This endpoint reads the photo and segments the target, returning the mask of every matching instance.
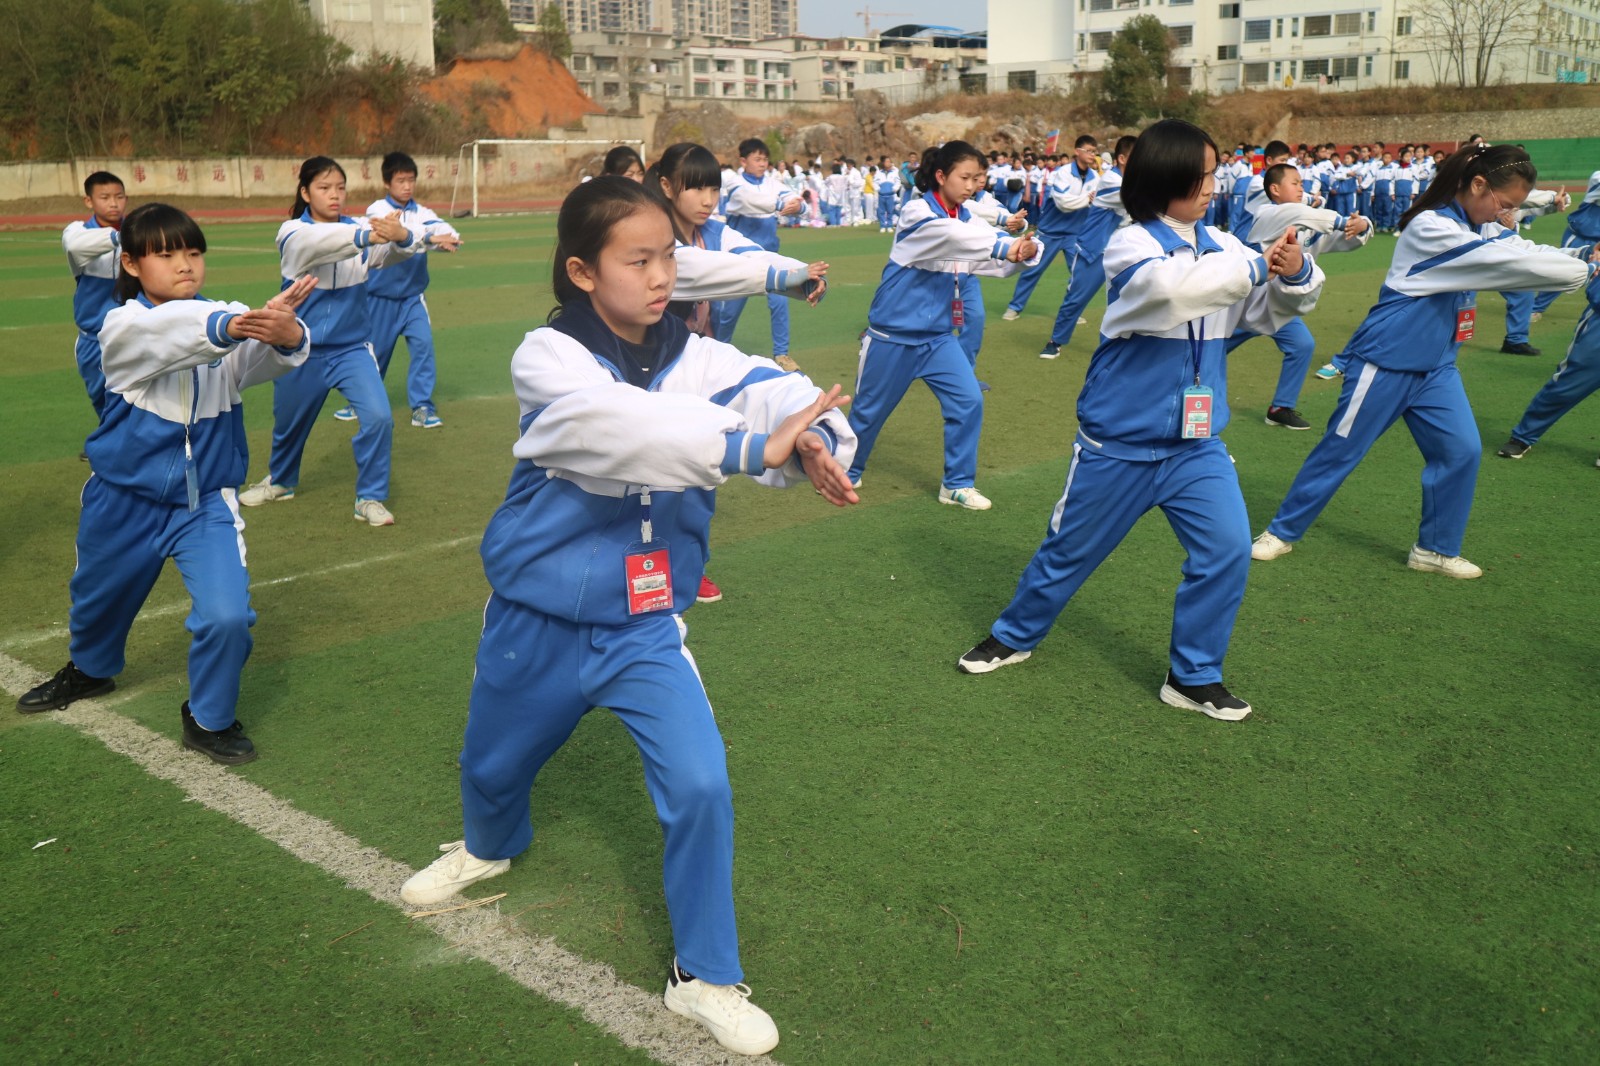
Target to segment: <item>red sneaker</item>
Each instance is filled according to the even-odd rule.
[[[720,588],[707,577],[703,576],[697,594],[697,602],[708,603],[720,601],[723,597]]]

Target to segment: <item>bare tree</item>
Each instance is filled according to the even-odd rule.
[[[1453,82],[1461,87],[1484,87],[1492,81],[1497,50],[1502,54],[1531,43],[1538,33],[1540,12],[1545,5],[1529,0],[1420,0],[1409,9],[1414,12],[1418,31],[1429,43],[1429,57],[1439,81]]]

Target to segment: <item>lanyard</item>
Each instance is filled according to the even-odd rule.
[[[1194,382],[1197,387],[1201,384],[1200,368],[1201,364],[1201,356],[1205,340],[1204,327],[1204,319],[1200,319],[1198,337],[1196,333],[1196,324],[1192,321],[1187,323],[1194,369]]]
[[[645,488],[640,493],[641,512],[641,543],[646,544],[652,543],[653,535],[653,526],[651,518],[651,494],[649,488]]]

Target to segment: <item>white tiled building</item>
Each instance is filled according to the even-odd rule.
[[[989,0],[988,81],[990,89],[1068,87],[1074,74],[1103,70],[1113,35],[1130,17],[1149,14],[1167,26],[1175,41],[1172,60],[1179,83],[1215,93],[1243,88],[1304,87],[1359,89],[1456,83],[1446,45],[1429,18],[1430,10],[1466,8],[1452,0],[1395,0],[1339,5],[1337,0],[1067,0],[1041,5],[1032,0]],[[1600,80],[1600,0],[1506,0],[1515,16],[1488,61],[1487,84]],[[1468,83],[1475,84],[1474,52],[1467,51]]]
[[[325,31],[352,49],[358,58],[374,53],[400,56],[410,63],[427,68],[434,67],[433,20],[433,0],[304,0],[308,12]]]

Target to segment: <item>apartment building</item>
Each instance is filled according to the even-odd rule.
[[[431,69],[435,62],[433,38],[433,0],[304,0],[308,13],[329,34],[351,48],[358,58],[374,53],[399,56],[409,63]]]

